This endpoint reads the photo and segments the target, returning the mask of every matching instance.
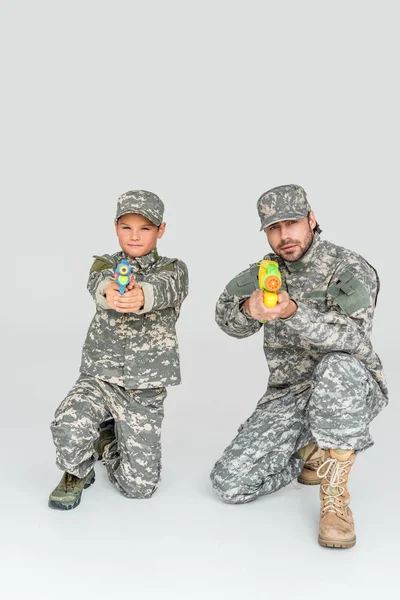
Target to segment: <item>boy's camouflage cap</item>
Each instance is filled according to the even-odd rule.
[[[307,216],[311,208],[307,200],[306,192],[301,186],[295,185],[284,185],[273,188],[262,195],[257,202],[257,207],[261,222],[261,230],[274,223],[286,220],[296,220],[301,219]]]
[[[115,219],[118,220],[123,214],[134,213],[142,215],[149,219],[153,223],[158,226],[163,222],[164,204],[157,195],[151,192],[143,190],[136,190],[126,192],[119,197],[117,205],[117,211]]]

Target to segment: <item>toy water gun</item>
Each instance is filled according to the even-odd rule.
[[[277,261],[266,260],[262,260],[259,265],[258,279],[260,288],[264,291],[264,303],[266,307],[271,308],[275,306],[278,301],[278,297],[277,293],[282,285],[282,280]]]
[[[116,282],[119,286],[119,290],[120,294],[123,294],[127,285],[131,282],[133,278],[132,274],[131,269],[126,259],[124,259],[118,264],[116,269],[114,273],[114,278]]]

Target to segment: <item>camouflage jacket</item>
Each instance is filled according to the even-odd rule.
[[[181,305],[188,293],[188,274],[186,265],[182,261],[159,256],[156,250],[142,257],[132,258],[120,251],[112,255],[97,256],[89,274],[88,289],[96,303],[96,312],[89,328],[83,350],[80,371],[128,389],[143,389],[177,385],[181,383],[179,353],[175,325],[179,316]],[[114,271],[117,265],[122,259],[128,260],[135,280],[142,286],[145,298],[144,307],[138,312],[121,314],[108,307],[104,292],[110,281],[114,281]]]
[[[282,277],[282,287],[298,305],[297,311],[289,319],[277,319],[263,324],[247,315],[242,308],[243,301],[258,287],[258,263],[253,264],[230,281],[217,301],[216,310],[216,321],[223,331],[236,338],[245,338],[264,328],[264,350],[270,373],[267,390],[260,403],[283,395],[290,391],[298,392],[312,385],[313,372],[316,365],[325,354],[332,352],[344,352],[352,354],[364,364],[378,385],[376,387],[382,403],[386,403],[388,394],[386,382],[381,362],[374,350],[370,338],[374,311],[379,288],[379,280],[375,269],[360,256],[354,252],[324,240],[316,232],[312,245],[304,256],[296,262],[287,262],[274,254],[269,254],[263,258],[278,261]]]

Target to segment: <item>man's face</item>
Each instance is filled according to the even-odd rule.
[[[267,236],[269,244],[274,252],[283,259],[288,262],[293,262],[299,260],[308,250],[312,242],[314,234],[313,229],[316,225],[315,214],[311,211],[308,217],[292,221],[282,221],[271,225],[265,228],[265,232]]]
[[[128,255],[132,257],[144,256],[153,250],[157,244],[157,240],[163,236],[166,224],[164,222],[158,227],[145,217],[135,213],[130,213],[121,216],[115,226],[118,239],[121,249]]]

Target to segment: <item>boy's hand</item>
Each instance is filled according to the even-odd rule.
[[[114,282],[110,282],[107,287],[105,293],[107,302],[110,308],[114,309],[114,302],[115,298],[119,295],[119,288],[118,284]]]
[[[286,291],[280,292],[278,295],[278,304],[272,308],[267,308],[264,304],[264,294],[262,290],[257,290],[244,302],[243,307],[245,312],[256,320],[263,321],[268,321],[280,318],[284,319],[293,315],[297,309],[297,304],[291,299]]]
[[[110,307],[117,311],[117,312],[124,313],[136,312],[142,308],[145,302],[143,290],[135,280],[129,283],[124,294],[120,295],[119,293],[116,294]]]

